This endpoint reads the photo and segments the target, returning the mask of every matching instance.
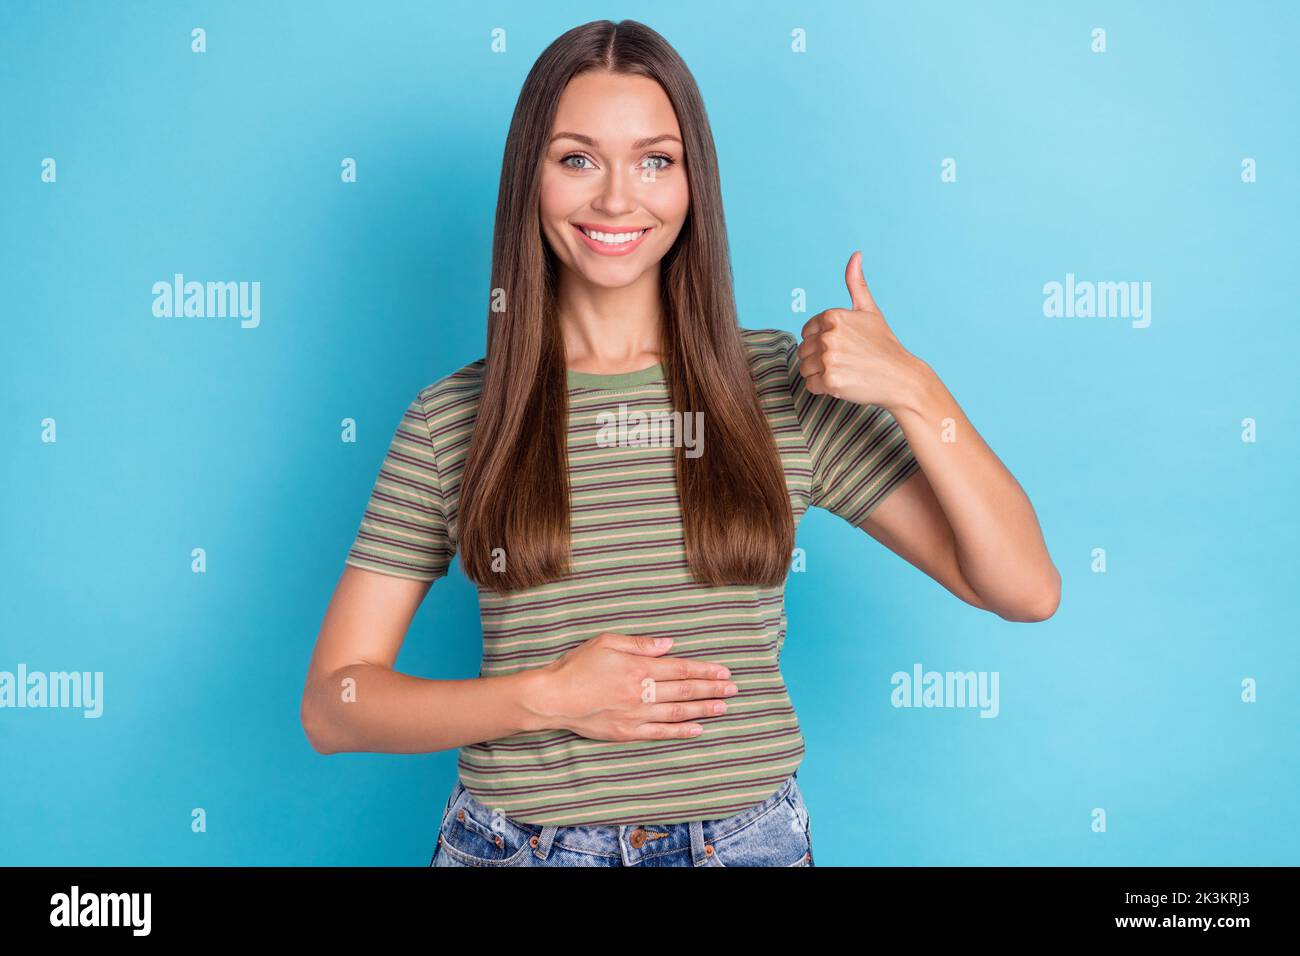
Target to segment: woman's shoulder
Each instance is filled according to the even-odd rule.
[[[747,329],[741,328],[740,332],[748,354],[752,372],[756,381],[760,383],[771,381],[788,381],[790,366],[797,344],[794,335],[787,331],[772,328],[758,329]]]
[[[476,407],[481,388],[486,360],[485,356],[465,365],[421,388],[416,399],[422,406],[427,416],[452,414],[458,410],[466,410],[472,415]]]

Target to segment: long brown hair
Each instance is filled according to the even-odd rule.
[[[574,28],[556,39],[538,58],[522,86],[505,145],[493,243],[492,288],[506,303],[489,311],[486,361],[477,417],[463,473],[457,522],[463,571],[470,580],[500,592],[529,587],[568,576],[570,557],[566,358],[555,307],[556,262],[541,232],[539,209],[541,163],[561,95],[572,77],[592,69],[649,77],[659,82],[674,108],[682,133],[690,206],[679,236],[661,263],[661,294],[664,312],[662,363],[674,410],[702,412],[708,439],[705,453],[690,459],[679,444],[674,453],[687,563],[696,581],[711,585],[745,584],[776,586],[784,580],[794,542],[794,524],[781,462],[755,387],[737,321],[715,146],[701,95],[686,65],[662,36],[639,22],[600,20]],[[504,569],[493,570],[495,549],[504,549]]]

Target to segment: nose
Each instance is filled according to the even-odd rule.
[[[593,206],[603,212],[607,213],[612,217],[635,210],[637,204],[635,200],[636,188],[640,182],[638,171],[635,167],[627,169],[615,163],[610,174],[603,179],[599,196]]]

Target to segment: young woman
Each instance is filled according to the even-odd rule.
[[[486,356],[419,390],[394,434],[318,638],[303,699],[303,724],[316,750],[409,753],[459,748],[458,779],[442,815],[432,865],[812,865],[811,828],[795,775],[805,747],[778,664],[786,634],[783,593],[798,522],[811,505],[823,506],[861,528],[965,601],[1013,621],[1039,621],[1054,613],[1060,584],[1029,501],[930,368],[898,343],[872,299],[855,252],[845,274],[852,305],[815,314],[800,334],[738,328],[714,145],[700,94],[686,66],[661,36],[639,23],[599,21],[568,31],[542,54],[525,81],[507,137],[497,210]],[[421,680],[392,670],[406,630],[431,582],[444,575],[455,553],[479,591],[484,647],[479,678]]]

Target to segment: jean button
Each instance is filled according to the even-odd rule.
[[[644,844],[647,837],[646,831],[642,827],[638,827],[631,832],[629,839],[630,844],[635,848],[640,849]]]

